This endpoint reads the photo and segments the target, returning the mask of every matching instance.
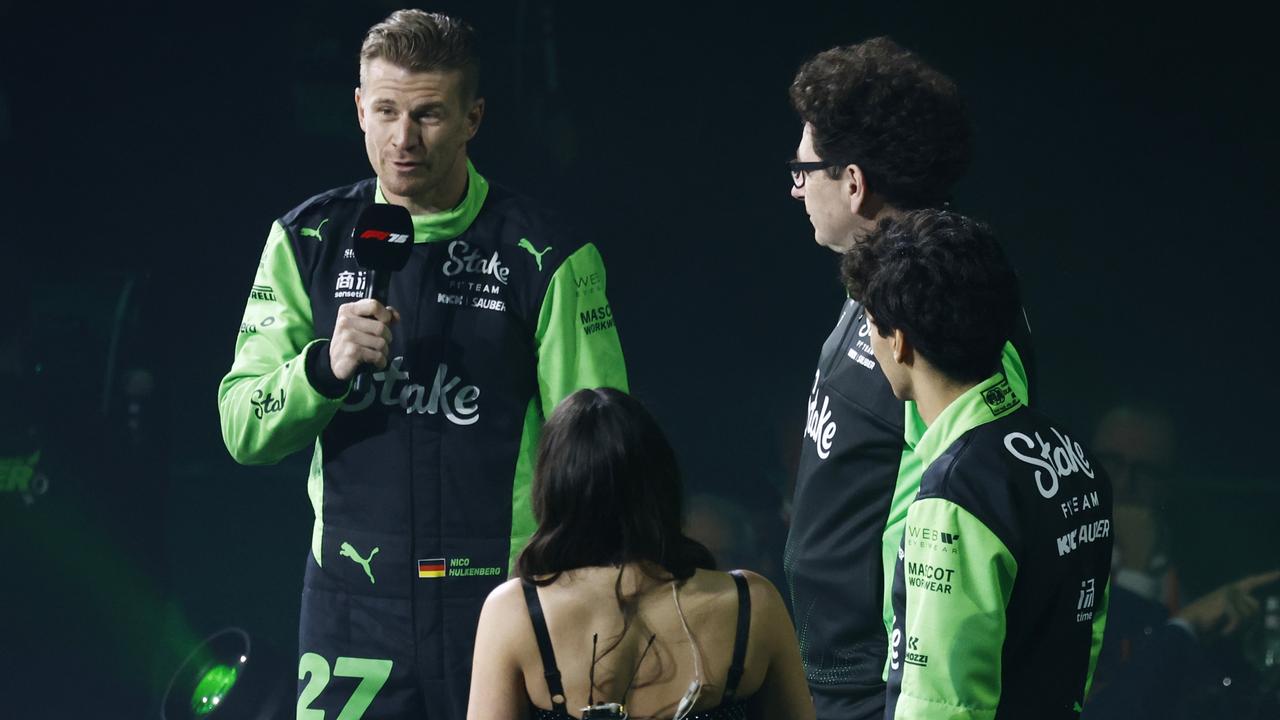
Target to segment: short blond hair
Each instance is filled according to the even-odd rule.
[[[368,66],[372,61],[380,59],[398,67],[417,72],[460,70],[463,77],[463,101],[469,102],[478,96],[479,67],[476,55],[476,34],[472,26],[464,21],[439,13],[429,13],[415,8],[395,11],[383,21],[370,28],[363,41],[360,53],[360,79],[363,84]]]

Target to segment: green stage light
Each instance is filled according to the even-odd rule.
[[[236,667],[220,664],[214,666],[205,672],[198,682],[191,698],[192,709],[197,717],[203,717],[216,709],[235,683],[238,672]]]
[[[215,633],[195,647],[174,674],[162,703],[160,720],[292,720],[296,687],[291,660],[267,643],[252,643],[247,632],[239,628],[231,627]]]

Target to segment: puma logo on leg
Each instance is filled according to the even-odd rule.
[[[367,558],[362,558],[349,542],[343,542],[340,549],[340,556],[349,558],[361,566],[370,580],[372,584],[376,584],[376,582],[370,568],[370,563],[375,555],[378,553],[380,548],[374,547]]]

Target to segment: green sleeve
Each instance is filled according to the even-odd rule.
[[[628,389],[624,360],[610,305],[606,296],[605,270],[600,254],[593,244],[586,244],[560,265],[551,280],[542,305],[536,330],[538,386],[543,416],[547,417],[564,397],[581,388],[613,387],[624,391]]]
[[[1091,628],[1091,649],[1084,691],[1084,698],[1089,698],[1094,674],[1102,646],[1107,617],[1109,610],[1110,580],[1109,578],[1103,594],[1103,601],[1095,613]]]
[[[915,499],[924,469],[912,449],[924,434],[926,427],[915,402],[906,402],[905,407],[905,435],[907,441],[900,459],[898,475],[882,540],[882,566],[884,579],[882,605],[882,619],[887,632],[891,632],[893,611],[891,597],[896,554],[902,539],[902,523],[905,511]],[[1027,372],[1013,343],[1006,341],[1001,356],[1002,369],[1016,397],[1025,405],[1029,402]],[[882,677],[887,677],[888,669],[887,664]]]
[[[901,683],[894,718],[994,718],[1001,695],[1001,662],[1006,629],[1006,612],[1018,567],[1008,548],[988,527],[961,506],[940,498],[925,498],[914,503],[908,511],[907,534],[957,538],[955,542],[903,543],[903,578],[905,586],[905,618],[902,635],[891,649],[891,665],[900,663]]]
[[[234,459],[243,464],[271,464],[313,442],[341,405],[342,400],[325,397],[309,383],[305,368],[306,353],[316,342],[309,299],[301,281],[287,232],[278,222],[272,226],[251,291],[236,344],[232,368],[219,384],[218,401],[223,440]]]
[[[621,348],[606,292],[605,271],[600,254],[592,244],[580,248],[562,263],[552,277],[542,303],[536,329],[538,396],[531,400],[526,410],[512,493],[512,525],[509,549],[509,568],[514,568],[518,556],[536,527],[532,511],[530,493],[536,449],[543,422],[564,397],[581,388],[611,387],[626,391],[628,386]]]

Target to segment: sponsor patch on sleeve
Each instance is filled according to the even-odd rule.
[[[251,287],[250,299],[265,301],[276,301],[275,291],[271,286],[263,284],[256,284]]]
[[[614,322],[610,305],[606,303],[600,307],[592,308],[588,310],[580,311],[580,323],[585,334],[590,335],[597,332],[614,328]]]

